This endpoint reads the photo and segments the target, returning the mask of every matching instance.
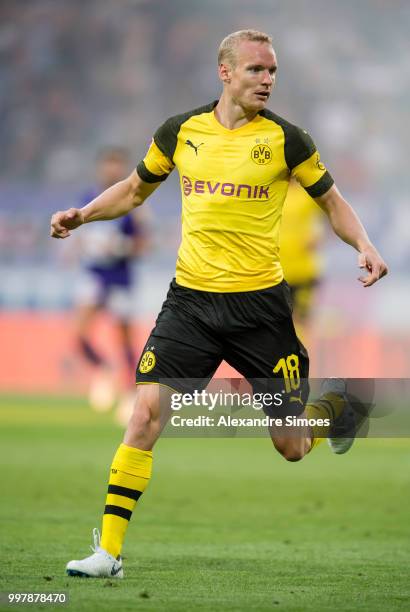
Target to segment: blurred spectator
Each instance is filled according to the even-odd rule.
[[[309,346],[309,336],[312,311],[315,305],[317,289],[322,277],[323,263],[320,251],[324,236],[324,214],[316,203],[295,180],[291,180],[283,208],[283,212],[280,237],[280,257],[285,279],[290,286],[293,303],[293,319],[298,336],[306,346]]]
[[[133,293],[134,282],[133,262],[146,251],[148,244],[147,224],[145,216],[142,211],[137,209],[124,217],[100,224],[85,225],[67,245],[70,252],[81,259],[82,270],[77,287],[75,315],[78,348],[84,359],[95,369],[89,396],[91,407],[98,411],[105,411],[111,408],[116,398],[115,380],[111,356],[102,354],[93,341],[91,336],[92,326],[98,312],[104,310],[112,315],[117,329],[121,352],[125,368],[125,379],[127,383],[127,391],[134,386],[136,360],[134,355],[135,341],[132,334],[132,321],[136,314]],[[79,206],[85,205],[102,192],[124,178],[129,172],[129,154],[124,148],[109,147],[100,151],[97,162],[97,179],[96,186],[86,192],[81,199]]]
[[[215,74],[209,67],[214,58],[209,58],[210,40],[232,30],[232,20],[240,27],[259,26],[273,34],[281,68],[274,105],[278,111],[286,107],[286,113],[314,131],[317,141],[326,144],[326,159],[330,168],[338,164],[338,155],[348,149],[371,164],[382,165],[389,161],[389,182],[394,185],[394,177],[406,168],[402,152],[407,147],[409,127],[406,119],[410,80],[406,63],[410,48],[407,25],[410,15],[410,8],[406,0],[390,2],[315,0],[314,7],[307,3],[298,3],[296,23],[292,6],[276,2],[274,12],[269,0],[255,0],[250,15],[245,2],[228,3],[222,6],[216,2],[192,3],[187,0],[126,1],[119,4],[112,0],[97,2],[35,0],[21,3],[3,2],[0,6],[0,111],[2,119],[0,134],[3,156],[1,175],[7,177],[64,182],[73,178],[73,168],[67,178],[63,172],[48,173],[50,160],[61,149],[75,151],[77,179],[85,179],[84,164],[94,147],[112,141],[113,131],[123,144],[137,151],[144,149],[155,117],[203,103],[205,95],[214,96]],[[386,135],[391,135],[387,147],[382,147]]]

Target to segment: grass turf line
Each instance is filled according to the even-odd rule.
[[[0,578],[0,591],[69,591],[69,608],[78,611],[162,610],[167,611],[263,610],[307,611],[408,610],[410,606],[408,531],[410,468],[410,440],[359,440],[345,457],[336,457],[323,445],[299,464],[286,463],[273,449],[268,439],[162,439],[155,450],[153,479],[132,518],[124,550],[125,581],[70,579],[63,574],[66,561],[88,555],[92,527],[100,525],[109,464],[122,434],[107,415],[93,415],[80,400],[4,398],[0,411],[0,444],[2,483],[0,518],[2,570]],[[32,609],[49,609],[55,606],[31,606]]]

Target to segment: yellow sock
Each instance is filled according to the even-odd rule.
[[[305,410],[307,418],[322,419],[330,419],[330,426],[321,426],[317,425],[311,427],[313,436],[310,452],[326,438],[329,432],[331,425],[342,412],[345,406],[345,401],[342,396],[332,393],[327,393],[319,398],[317,401],[307,404]]]
[[[152,472],[152,451],[144,451],[121,443],[116,453],[111,466],[108,490],[102,524],[101,547],[116,558],[120,553],[128,524],[137,501],[147,486]]]

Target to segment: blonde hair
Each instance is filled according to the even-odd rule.
[[[266,34],[256,30],[248,29],[234,32],[225,37],[220,44],[218,52],[218,66],[222,63],[227,63],[235,67],[236,55],[236,48],[241,41],[251,41],[265,43],[272,45],[272,38]]]

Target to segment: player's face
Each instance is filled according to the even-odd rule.
[[[97,169],[98,180],[102,187],[105,189],[125,178],[128,172],[128,164],[126,159],[118,156],[118,157],[103,158],[99,161]]]
[[[247,111],[259,112],[264,109],[268,100],[275,82],[277,66],[276,56],[271,44],[252,41],[243,41],[238,44],[236,51],[236,61],[234,67],[227,67],[226,76],[221,70],[221,77],[225,84],[226,89],[233,101]]]

